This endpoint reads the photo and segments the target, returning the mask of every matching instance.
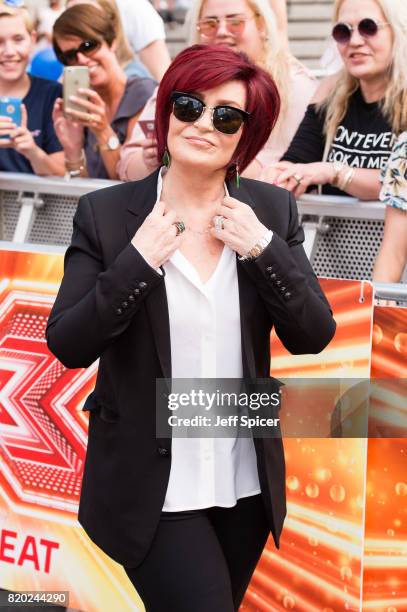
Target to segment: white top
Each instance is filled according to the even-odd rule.
[[[116,0],[119,9],[124,31],[129,43],[133,50],[137,53],[145,47],[157,40],[165,40],[165,32],[163,20],[148,0]]]
[[[169,312],[172,370],[172,378],[241,378],[243,374],[241,344],[239,291],[238,287],[236,253],[225,246],[215,271],[208,281],[203,284],[196,270],[180,251],[176,251],[164,265],[165,281]],[[226,438],[172,438],[172,455],[170,477],[162,511],[182,511],[216,506],[233,507],[239,498],[257,494],[261,491],[258,476],[256,455],[253,438],[230,437]],[[162,180],[160,172],[157,187],[157,201],[161,198]]]

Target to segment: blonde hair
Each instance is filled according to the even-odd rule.
[[[263,23],[264,27],[264,39],[263,44],[264,50],[263,57],[256,60],[256,63],[268,71],[277,85],[281,100],[281,110],[280,117],[278,125],[285,114],[287,110],[289,101],[289,81],[290,67],[294,64],[301,66],[300,62],[287,50],[277,27],[276,18],[268,0],[246,0],[248,5]],[[205,0],[193,0],[186,21],[189,27],[189,44],[195,44],[201,42],[197,26]]]
[[[70,8],[79,4],[89,4],[101,10],[112,24],[115,32],[116,49],[115,52],[117,59],[121,67],[125,67],[129,62],[133,60],[135,56],[125,35],[119,10],[115,0],[82,0],[79,2],[71,2],[67,1],[67,7]]]
[[[29,12],[26,7],[12,7],[7,5],[0,1],[0,17],[10,17],[21,16],[23,20],[28,33],[31,34],[34,30],[34,24],[32,20]]]
[[[389,68],[389,80],[384,98],[381,102],[383,115],[389,122],[392,127],[392,131],[397,134],[407,129],[407,74],[406,70],[407,56],[407,0],[374,0],[381,9],[387,22],[391,25],[393,36],[392,62]],[[326,137],[326,144],[325,151],[328,151],[333,140],[338,126],[346,114],[351,96],[359,88],[359,81],[343,69],[334,87],[326,99],[318,106],[326,111],[324,130]],[[335,0],[334,15],[334,22],[338,20],[339,12],[344,0]]]

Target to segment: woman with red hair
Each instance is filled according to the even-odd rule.
[[[195,46],[181,52],[164,75],[157,96],[156,135],[163,166],[145,179],[101,190],[81,197],[75,217],[72,242],[66,254],[64,278],[47,326],[47,345],[67,368],[87,367],[100,358],[96,387],[83,406],[90,411],[88,445],[78,518],[92,540],[123,567],[150,612],[230,612],[238,609],[271,530],[277,547],[286,511],[284,454],[281,437],[236,436],[233,427],[222,439],[213,432],[203,438],[181,437],[169,428],[168,408],[176,390],[184,379],[218,379],[268,378],[270,365],[270,333],[273,326],[285,346],[293,353],[317,353],[324,349],[335,332],[335,321],[304,252],[295,201],[290,193],[265,183],[240,178],[240,174],[266,142],[279,113],[279,96],[271,77],[242,54],[216,46]],[[170,379],[171,395],[156,390],[156,379]],[[168,407],[157,401],[168,396]],[[163,418],[168,427],[156,429]]]

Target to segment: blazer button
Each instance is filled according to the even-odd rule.
[[[142,281],[142,282],[139,283],[139,288],[142,290],[146,288],[147,287],[147,283]]]
[[[118,315],[122,315],[123,314],[123,310],[121,308],[117,308],[116,310],[116,314]]]
[[[282,286],[281,285],[280,290],[283,294],[286,290],[286,287]]]
[[[169,454],[169,450],[163,447],[158,447],[158,453],[163,456],[167,456]]]
[[[275,282],[276,286],[280,287],[282,285],[282,281],[280,280],[278,280]]]
[[[128,301],[131,302],[135,302],[135,298],[134,295],[130,294],[128,297]]]
[[[140,295],[141,291],[139,288],[136,288],[133,290],[133,294],[137,296]]]
[[[270,280],[274,281],[277,277],[276,273],[271,273],[270,276]]]
[[[275,267],[271,265],[271,266],[266,267],[266,272],[270,274],[273,272],[274,268]]]
[[[124,301],[121,305],[123,309],[124,309],[128,308],[128,302]]]
[[[289,300],[291,298],[292,294],[290,292],[286,292],[285,294],[284,292],[284,298],[285,300]]]

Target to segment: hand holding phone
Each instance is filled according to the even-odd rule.
[[[64,68],[63,83],[63,103],[64,113],[68,110],[83,111],[83,107],[69,99],[74,96],[88,101],[88,97],[80,93],[78,89],[89,89],[90,87],[89,70],[87,66],[69,66]]]
[[[21,125],[22,119],[22,108],[21,110],[22,100],[19,98],[0,96],[0,139],[5,140],[10,140],[9,136],[10,132]]]

